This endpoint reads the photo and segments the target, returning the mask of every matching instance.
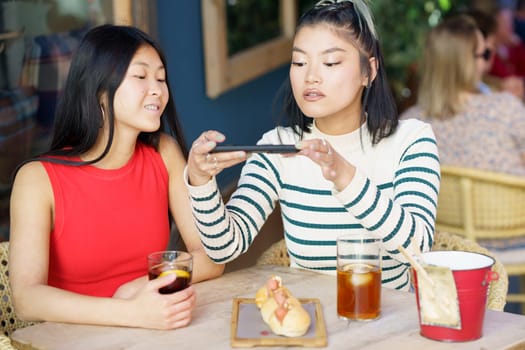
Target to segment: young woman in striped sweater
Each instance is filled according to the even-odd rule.
[[[404,290],[410,287],[408,265],[399,250],[400,246],[428,251],[432,244],[440,175],[439,159],[434,135],[429,125],[416,120],[399,121],[394,101],[386,79],[383,60],[369,10],[362,1],[321,1],[301,17],[294,38],[289,78],[284,87],[284,106],[288,119],[288,127],[278,127],[264,134],[259,144],[294,144],[301,150],[296,154],[283,155],[260,153],[248,155],[244,152],[208,153],[226,137],[217,131],[206,131],[193,143],[185,175],[191,198],[194,216],[207,254],[217,263],[226,263],[246,252],[278,201],[281,207],[286,242],[293,267],[336,274],[336,238],[343,233],[364,232],[381,237],[384,247],[382,281],[384,286]],[[214,178],[218,171],[246,160],[237,189],[225,206]]]

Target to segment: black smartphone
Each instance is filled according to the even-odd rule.
[[[222,152],[243,151],[251,153],[295,153],[299,151],[294,145],[281,145],[265,144],[260,145],[218,145],[209,153]]]

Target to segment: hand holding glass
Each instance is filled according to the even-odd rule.
[[[170,274],[175,274],[176,278],[173,282],[159,289],[159,293],[164,294],[170,294],[187,288],[191,283],[193,259],[192,255],[190,253],[181,251],[160,251],[148,255],[148,275],[150,280]]]
[[[381,251],[380,238],[374,237],[369,234],[349,234],[337,238],[337,312],[339,317],[348,320],[370,320],[378,318],[380,314],[381,294]]]

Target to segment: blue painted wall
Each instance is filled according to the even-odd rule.
[[[186,134],[188,146],[204,130],[215,129],[224,133],[227,138],[226,143],[235,144],[254,144],[264,132],[275,126],[275,119],[272,115],[273,100],[276,92],[288,73],[287,65],[279,68],[266,75],[227,92],[212,100],[206,96],[202,32],[201,25],[201,2],[197,0],[157,0],[158,39],[165,51],[168,61],[169,78],[172,86],[176,104],[181,121]],[[223,188],[236,180],[239,174],[240,166],[224,170],[218,177],[219,185]]]

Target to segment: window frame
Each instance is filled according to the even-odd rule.
[[[227,32],[226,0],[201,0],[203,41],[205,68],[206,93],[209,98],[216,98],[227,91],[262,75],[290,61],[293,36],[295,30],[297,14],[297,1],[279,0],[281,35],[273,39],[261,43],[230,56],[228,55]]]

